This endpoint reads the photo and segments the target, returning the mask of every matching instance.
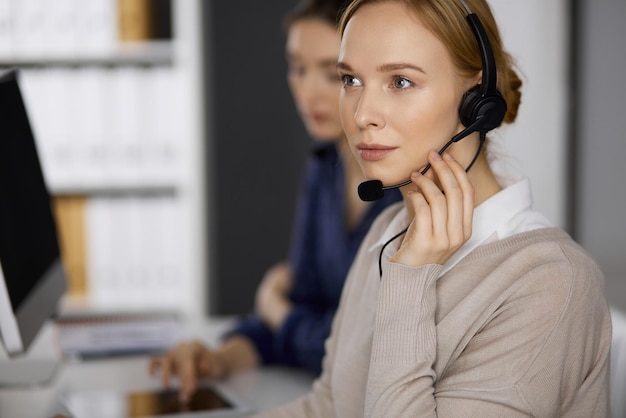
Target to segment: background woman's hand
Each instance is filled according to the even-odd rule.
[[[292,286],[292,273],[291,269],[287,263],[281,262],[270,268],[263,278],[255,296],[255,308],[258,315],[267,326],[274,331],[277,331],[282,325],[292,308],[292,303],[289,296]]]
[[[443,264],[471,237],[474,205],[474,189],[464,168],[448,153],[443,153],[443,158],[433,150],[429,154],[430,171],[423,175],[417,172],[412,174],[411,179],[416,189],[408,191],[405,197],[407,208],[413,212],[413,219],[397,253],[391,257],[391,261],[402,264],[416,266],[427,264]]]
[[[198,380],[203,378],[222,379],[233,373],[255,367],[260,363],[260,358],[253,343],[247,338],[241,335],[232,335],[220,347],[214,350],[209,348],[197,341],[180,343],[174,349],[163,355],[151,359],[149,366],[149,372],[153,375],[160,373],[164,387],[169,387],[172,377],[177,376],[179,381],[179,397],[182,402],[187,402],[196,390]]]
[[[179,344],[172,350],[160,356],[150,360],[149,369],[150,374],[154,375],[160,373],[162,382],[165,387],[169,387],[173,377],[177,376],[180,384],[179,393],[181,401],[186,402],[196,390],[197,382],[199,378],[221,378],[225,376],[226,372],[226,367],[219,354],[211,350],[198,341],[184,342]]]

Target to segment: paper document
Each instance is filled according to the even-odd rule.
[[[121,355],[154,353],[171,349],[182,337],[182,324],[176,314],[150,313],[132,313],[130,314],[102,314],[83,316],[62,317],[56,321],[59,343],[61,351],[65,356],[86,358]]]

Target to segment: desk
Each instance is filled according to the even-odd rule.
[[[149,375],[147,371],[148,356],[133,356],[84,361],[76,360],[62,362],[53,379],[49,384],[27,388],[0,388],[0,418],[33,418],[52,417],[56,413],[65,413],[59,401],[62,394],[71,391],[108,389],[131,390],[154,389],[161,387],[159,379]],[[246,403],[257,411],[287,402],[309,391],[313,380],[312,376],[306,372],[277,367],[265,367],[261,369],[240,373],[216,384],[222,390]],[[216,343],[221,331],[229,326],[231,319],[213,319],[186,325],[185,336],[201,339],[210,344]],[[33,359],[49,359],[55,357],[54,326],[50,324],[39,334],[28,356]]]

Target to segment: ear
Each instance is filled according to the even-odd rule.
[[[483,81],[482,80],[483,73],[482,68],[472,80],[473,80],[472,86],[471,84],[470,88],[475,85],[479,84]]]
[[[467,77],[463,77],[461,81],[463,83],[462,86],[462,93],[466,95],[468,91],[474,88],[482,83],[482,76],[483,72],[482,69],[475,74],[475,75]]]

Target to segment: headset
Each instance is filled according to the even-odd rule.
[[[466,92],[463,96],[458,111],[459,119],[465,128],[444,145],[439,152],[440,156],[450,145],[457,142],[475,132],[480,132],[480,142],[478,150],[473,159],[466,169],[467,172],[476,160],[482,148],[486,133],[499,126],[502,122],[507,110],[507,105],[497,88],[497,71],[493,51],[485,30],[477,15],[471,11],[465,0],[459,0],[462,4],[467,13],[466,18],[474,34],[480,50],[482,66],[482,77],[481,82]],[[391,186],[384,186],[380,180],[368,180],[360,184],[358,188],[359,197],[364,201],[380,200],[384,195],[384,190],[392,189],[411,184],[410,180]],[[430,163],[420,172],[423,174],[430,169]]]
[[[475,86],[464,94],[459,109],[459,120],[467,127],[477,124],[474,131],[487,132],[499,126],[503,120],[507,110],[506,102],[497,89],[497,71],[493,51],[485,30],[477,15],[473,13],[464,0],[460,0],[467,12],[466,18],[472,29],[475,36],[481,52],[482,70],[482,83]]]

